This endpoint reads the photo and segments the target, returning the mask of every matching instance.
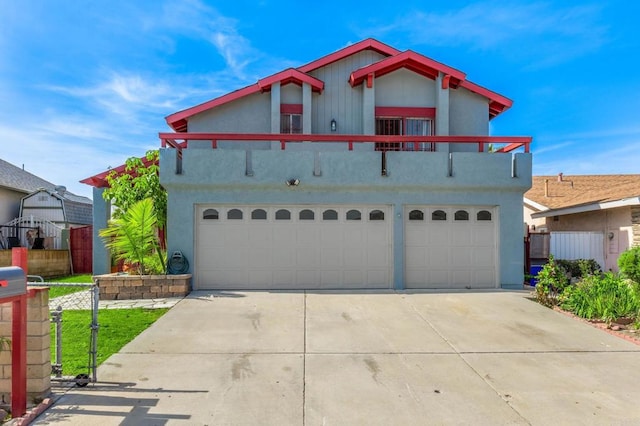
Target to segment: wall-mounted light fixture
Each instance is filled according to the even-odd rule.
[[[301,180],[293,178],[291,179],[286,180],[286,185],[289,186],[298,186]]]
[[[337,129],[337,123],[335,119],[332,119],[330,123],[330,126],[331,132],[335,132]]]

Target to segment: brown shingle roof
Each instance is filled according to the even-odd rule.
[[[562,176],[562,181],[556,176],[533,176],[532,188],[524,194],[525,198],[552,209],[557,209],[595,203],[613,201],[640,196],[640,173],[631,175],[582,175]],[[545,184],[548,180],[547,193],[545,195]]]

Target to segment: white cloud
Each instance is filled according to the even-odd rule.
[[[417,11],[405,11],[394,23],[362,28],[361,33],[381,35],[403,34],[410,39],[413,44],[425,44],[437,46],[466,46],[472,49],[485,50],[498,50],[508,57],[516,58],[521,61],[528,60],[528,67],[546,67],[580,56],[590,51],[596,50],[606,42],[606,27],[598,21],[602,6],[593,5],[567,6],[563,7],[541,2],[525,4],[517,2],[504,2],[486,1],[469,5],[460,9],[445,12]]]

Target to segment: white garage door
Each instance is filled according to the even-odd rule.
[[[392,264],[392,218],[390,206],[307,206],[303,205],[261,206],[237,206],[203,205],[196,208],[196,289],[281,289],[390,288]]]
[[[407,206],[404,213],[405,217],[405,288],[498,288],[497,222],[497,215],[495,207],[455,206]]]

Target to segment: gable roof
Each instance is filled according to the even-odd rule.
[[[625,205],[640,205],[640,174],[620,175],[577,175],[565,176],[561,174],[556,176],[533,176],[532,188],[524,194],[525,202],[539,212],[534,213],[533,217],[542,217],[568,214],[619,207]]]
[[[413,51],[407,50],[364,67],[352,72],[349,81],[351,86],[355,86],[363,82],[368,74],[374,74],[375,77],[379,77],[394,71],[400,68],[406,68],[419,74],[429,78],[434,79],[438,76],[439,72],[451,76],[458,83],[467,77],[464,73]],[[451,82],[454,88],[458,85]]]
[[[28,194],[41,188],[54,189],[56,185],[30,173],[10,163],[0,159],[0,186],[19,192]]]
[[[189,108],[177,112],[166,117],[166,121],[171,128],[178,132],[187,132],[189,118],[197,114],[255,93],[260,93],[270,90],[273,83],[279,82],[283,85],[293,83],[300,85],[304,83],[310,83],[313,91],[321,93],[324,87],[324,82],[310,75],[310,72],[366,50],[372,50],[386,57],[381,60],[352,72],[349,81],[352,87],[362,83],[368,75],[381,76],[401,68],[405,68],[424,76],[433,79],[441,72],[445,75],[442,87],[463,87],[470,91],[485,97],[489,100],[489,119],[493,118],[512,106],[512,101],[505,97],[467,80],[465,73],[410,50],[403,52],[369,37],[297,68],[290,68],[264,78],[253,84]]]
[[[39,190],[45,189],[49,192],[55,192],[59,186],[45,180],[10,163],[0,159],[0,187],[4,187],[8,189],[26,194],[30,194]],[[62,198],[72,201],[87,204],[92,204],[91,199],[83,196],[79,196],[65,190],[63,193]]]

